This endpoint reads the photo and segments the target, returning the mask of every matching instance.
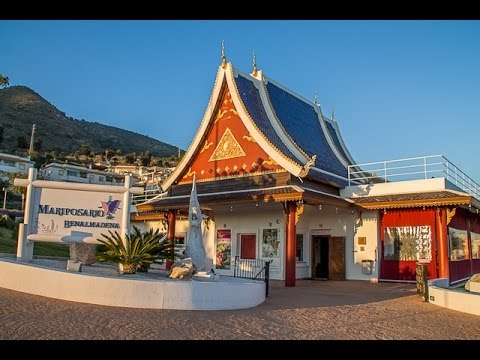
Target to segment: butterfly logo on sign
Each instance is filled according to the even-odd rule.
[[[114,219],[114,215],[115,213],[119,208],[121,201],[122,200],[112,200],[112,196],[109,196],[109,197],[108,201],[101,201],[101,206],[98,208],[102,208],[106,215],[106,219]]]

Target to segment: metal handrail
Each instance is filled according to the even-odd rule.
[[[368,183],[375,179],[380,182],[400,181],[396,179],[401,176],[406,177],[410,180],[422,178],[426,179],[437,177],[444,177],[462,190],[480,199],[480,185],[456,166],[443,155],[432,155],[428,156],[416,157],[351,165],[348,168],[348,175],[349,185],[363,183]],[[376,166],[372,169],[367,167]],[[417,169],[424,168],[421,170]]]
[[[270,261],[266,261],[261,259],[252,258],[254,259],[245,259],[241,258],[237,255],[234,262],[234,270],[233,277],[245,278],[255,280],[264,280],[266,287],[266,297],[268,297],[269,291],[269,273]]]
[[[160,190],[158,189],[151,189],[149,190],[145,190],[143,194],[135,195],[132,196],[132,204],[136,204],[144,202],[151,199],[160,194]]]

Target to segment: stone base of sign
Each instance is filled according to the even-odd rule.
[[[92,244],[75,243],[70,245],[70,260],[77,262],[81,262],[85,265],[90,265],[96,262],[96,257],[96,245]]]

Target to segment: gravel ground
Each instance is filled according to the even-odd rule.
[[[227,311],[193,311],[130,309],[77,303],[52,299],[13,291],[0,288],[0,339],[219,339],[480,339],[480,317],[442,308],[422,301],[415,293],[414,284],[382,283],[375,284],[357,281],[322,281],[300,280],[295,288],[285,288],[281,281],[272,281],[270,296],[262,305],[250,309]]]

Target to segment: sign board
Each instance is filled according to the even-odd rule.
[[[28,179],[14,179],[14,186],[27,187],[24,222],[19,224],[18,235],[17,260],[28,261],[33,258],[33,246],[35,241],[70,244],[75,243],[97,243],[102,234],[108,234],[108,231],[116,231],[122,236],[128,232],[129,225],[131,193],[143,193],[143,189],[138,187],[131,187],[131,177],[126,175],[124,186],[103,185],[36,180],[37,169],[31,168],[28,174]]]
[[[88,191],[82,191],[66,189],[35,188],[33,196],[33,206],[31,234],[56,235],[82,235],[90,237],[97,237],[101,238],[101,234],[108,234],[108,230],[121,232],[122,211],[125,204],[123,204],[123,194]]]

